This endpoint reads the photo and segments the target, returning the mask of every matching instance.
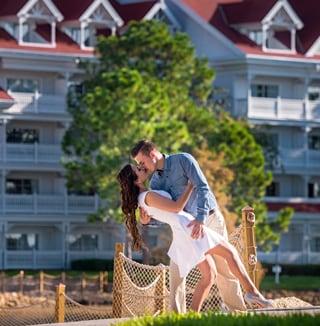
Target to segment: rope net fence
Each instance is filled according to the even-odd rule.
[[[27,325],[46,324],[55,322],[55,301],[51,300],[46,300],[43,302],[38,304],[34,304],[31,306],[16,308],[0,308],[0,326],[20,326]]]
[[[124,255],[124,243],[117,243],[115,248],[112,300],[112,307],[88,306],[83,305],[68,297],[65,290],[66,286],[62,283],[56,286],[56,293],[55,300],[46,298],[41,302],[24,307],[6,308],[0,308],[0,326],[21,326],[103,319],[127,317],[136,317],[146,315],[156,315],[170,311],[169,296],[169,266],[161,265],[154,266],[141,264],[130,259]],[[247,207],[242,210],[242,224],[229,235],[229,240],[236,248],[252,280],[256,283],[256,251],[254,233],[254,224],[255,220],[253,209]],[[200,271],[195,267],[188,275],[186,281],[186,302],[187,310],[191,303],[193,292],[200,277]],[[221,309],[222,301],[216,286],[214,284],[203,306],[203,311]],[[42,294],[46,293],[45,281],[39,290]],[[101,282],[99,288],[101,292]]]
[[[135,262],[124,255],[123,248],[120,243],[118,256],[116,252],[113,295],[113,315],[116,317],[130,317],[146,315],[155,315],[170,310],[169,289],[169,266],[160,265],[154,266],[146,265]],[[195,267],[189,273],[186,280],[186,305],[187,309],[190,307],[194,290],[201,276],[200,271]],[[222,301],[217,286],[213,285],[207,298],[203,306],[202,311],[213,310],[221,310]],[[236,248],[242,260],[245,253],[245,249],[243,237],[243,226],[239,225],[229,236],[229,240]]]
[[[63,316],[64,322],[72,322],[88,320],[92,320],[107,319],[112,318],[112,313],[111,309],[106,309],[106,307],[90,306],[85,306],[75,301],[64,294],[62,294],[65,298],[64,314]]]

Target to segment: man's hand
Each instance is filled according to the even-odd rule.
[[[140,215],[140,219],[142,224],[148,224],[150,222],[151,216],[147,214],[147,212],[141,207],[139,207]]]
[[[196,220],[192,220],[187,226],[188,227],[193,227],[193,229],[191,233],[191,238],[194,239],[198,239],[199,237],[204,238],[204,230],[203,226],[204,226],[202,222]]]

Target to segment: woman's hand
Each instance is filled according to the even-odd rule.
[[[147,212],[141,207],[139,207],[140,215],[140,219],[142,224],[148,224],[150,222],[151,216],[147,214]]]
[[[188,189],[191,189],[189,190],[194,189],[194,185],[192,183],[190,179],[188,179],[188,181],[187,185]]]

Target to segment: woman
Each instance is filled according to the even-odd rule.
[[[221,256],[226,260],[232,272],[239,280],[246,292],[245,299],[250,306],[254,304],[264,308],[272,305],[272,300],[265,299],[252,282],[245,269],[235,248],[218,234],[209,228],[205,228],[205,236],[196,240],[191,238],[191,229],[186,226],[195,218],[182,210],[188,200],[193,188],[190,182],[184,192],[176,201],[172,200],[167,192],[148,190],[145,183],[149,176],[143,168],[128,164],[122,168],[117,177],[119,183],[121,188],[121,207],[125,217],[125,222],[128,229],[132,236],[134,248],[139,249],[144,246],[137,227],[136,210],[140,206],[147,211],[148,216],[141,217],[141,222],[146,225],[151,217],[165,223],[169,224],[172,230],[172,242],[167,255],[178,265],[181,277],[185,277],[193,267],[197,266],[201,273],[201,278],[194,292],[190,309],[196,311],[200,311],[203,302],[208,295],[208,291],[204,291],[209,281],[212,286],[215,281],[216,273],[214,261],[212,257],[213,254]]]

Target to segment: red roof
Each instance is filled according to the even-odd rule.
[[[92,4],[93,0],[77,0],[76,3],[74,1],[62,0],[52,0],[52,1],[56,6],[62,14],[64,17],[64,21],[69,21],[78,20],[81,16],[89,7]]]
[[[76,54],[93,53],[93,50],[82,50],[79,45],[69,38],[67,35],[56,29],[56,46],[51,48],[52,47],[42,47],[29,45],[19,46],[18,41],[2,28],[0,28],[0,48],[14,50],[33,51],[51,53],[63,53],[70,54],[68,53]],[[42,37],[50,43],[50,39],[46,30],[46,25],[41,25],[37,27],[37,30]]]
[[[121,17],[125,23],[126,24],[130,21],[132,20],[139,21],[143,19],[143,18],[154,5],[158,2],[157,0],[138,3],[134,3],[122,4],[115,0],[109,0],[109,1],[113,7]]]
[[[297,32],[298,40],[302,47],[301,51],[304,53],[310,48],[317,39],[319,37],[320,31],[319,7],[319,0],[309,0],[305,1],[301,0],[289,0],[290,4],[297,13],[299,17],[303,22],[304,26],[302,29]]]
[[[12,101],[14,100],[5,90],[0,87],[0,101]]]
[[[141,20],[147,13],[157,2],[157,0],[135,3],[121,4],[115,0],[109,0],[109,2],[118,14],[124,21],[126,23],[131,20]],[[52,0],[53,2],[64,16],[64,21],[78,20],[81,16],[89,7],[93,2],[93,0],[77,0],[77,4],[76,7],[72,1],[60,0]]]
[[[297,54],[283,53],[273,53],[263,52],[260,46],[256,44],[244,35],[243,35],[232,27],[233,24],[260,22],[266,16],[269,11],[278,0],[267,0],[269,1],[256,0],[181,0],[181,2],[191,9],[196,14],[223,34],[241,50],[245,53],[266,55],[270,56],[303,57],[319,36],[320,28],[320,21],[318,11],[314,9],[319,7],[319,0],[313,0],[304,1],[300,0],[287,0],[298,16],[302,21],[304,25],[302,29],[297,31]],[[315,58],[319,58],[318,54]]]
[[[320,19],[318,19],[318,11],[314,8],[318,8],[319,0],[287,0],[303,22],[304,26],[302,29],[297,31],[297,54],[263,52],[261,47],[232,27],[235,24],[260,22],[265,17],[277,0],[270,0],[266,1],[258,0],[179,0],[186,6],[199,16],[207,23],[213,26],[223,34],[244,53],[268,56],[276,56],[303,58],[305,54],[319,37],[320,25]],[[19,46],[16,40],[2,29],[0,29],[0,48],[19,49],[34,51],[65,53],[84,54],[92,53],[92,51],[82,50],[78,44],[74,42],[66,35],[59,30],[59,23],[56,32],[56,46],[53,48],[28,45]],[[131,20],[141,20],[147,13],[158,1],[154,0],[132,3],[122,4],[116,0],[109,0],[109,2],[126,24]],[[52,0],[65,19],[60,23],[68,21],[77,21],[93,2],[93,0],[79,0],[75,1],[67,0]],[[0,13],[0,19],[17,18],[16,15],[29,0],[1,0]],[[49,43],[49,30],[44,27],[38,27],[38,31]],[[283,43],[288,45],[289,40],[287,35],[283,35],[283,33],[278,33],[279,38]],[[320,55],[313,56],[313,58],[319,59]]]
[[[4,17],[5,16],[16,16],[17,14],[27,2],[27,0],[13,0],[15,1],[9,0],[1,0],[0,11],[0,16]]]
[[[259,1],[255,0],[247,0],[245,1],[237,2],[231,1],[231,3],[223,4],[221,6],[224,14],[228,23],[232,25],[233,24],[247,23],[258,22],[262,21],[263,19],[268,13],[278,0]]]
[[[18,44],[18,41],[2,28],[0,28],[0,48],[6,49],[52,53],[79,54],[93,54],[93,50],[84,50],[67,35],[60,30],[60,24],[66,21],[78,21],[80,18],[93,2],[93,0],[79,0],[75,1],[67,0],[51,0],[64,17],[62,22],[56,26],[56,47],[44,47],[25,44],[22,46]],[[121,4],[115,0],[109,0],[111,5],[126,24],[132,20],[141,20],[157,2],[157,0],[147,1],[137,3]],[[0,13],[0,18],[15,18],[17,21],[17,14],[28,1],[29,0],[1,0]],[[50,37],[51,33],[50,26],[46,24],[41,25],[37,25],[37,31],[50,45],[51,39]],[[104,35],[111,34],[106,31],[102,31]]]
[[[312,204],[308,203],[285,203],[280,202],[276,203],[267,203],[268,210],[270,211],[277,212],[281,209],[285,207],[291,207],[296,211],[294,212],[314,213],[320,213],[320,202],[319,204],[313,203]]]

